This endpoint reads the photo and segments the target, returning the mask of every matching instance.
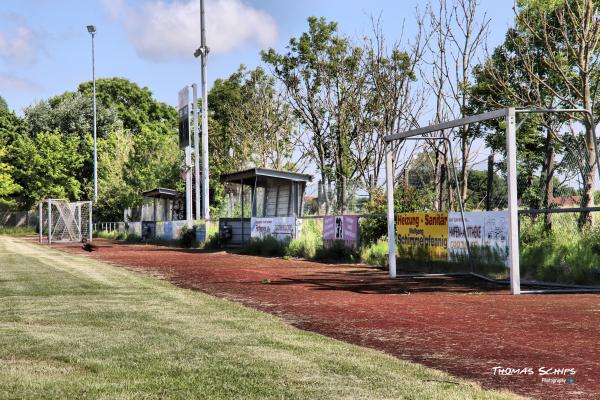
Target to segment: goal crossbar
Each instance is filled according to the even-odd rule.
[[[392,145],[394,142],[429,133],[451,129],[471,124],[495,119],[504,118],[506,123],[506,146],[509,226],[508,245],[508,265],[510,269],[510,286],[512,294],[516,295],[529,292],[521,290],[519,255],[518,208],[517,194],[516,143],[516,134],[518,127],[516,123],[516,114],[549,113],[583,113],[590,117],[592,131],[595,135],[595,127],[593,115],[589,110],[583,109],[517,109],[510,107],[431,125],[389,135],[384,138],[386,145],[386,186],[389,257],[389,277],[396,278],[396,244],[394,198],[394,153]],[[593,141],[596,155],[595,160],[599,177],[600,177],[600,163],[596,140]]]

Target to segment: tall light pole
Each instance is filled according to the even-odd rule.
[[[93,163],[94,185],[94,203],[98,202],[97,201],[98,191],[97,168],[97,135],[96,112],[96,93],[95,70],[95,47],[94,40],[96,31],[96,27],[93,25],[88,25],[87,28],[88,32],[91,34],[92,42],[92,64],[93,86]]]
[[[201,40],[201,46],[194,52],[194,57],[201,56],[201,73],[202,107],[201,113],[202,115],[202,188],[203,218],[209,219],[209,172],[208,153],[208,126],[207,89],[207,75],[206,68],[209,49],[206,45],[204,6],[204,0],[200,0],[200,12]]]

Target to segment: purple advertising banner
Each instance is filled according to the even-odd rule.
[[[323,238],[326,244],[329,245],[334,241],[341,240],[345,242],[346,246],[354,248],[358,246],[359,235],[358,224],[358,216],[353,215],[351,216],[327,216],[323,217]]]

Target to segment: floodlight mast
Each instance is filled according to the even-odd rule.
[[[96,92],[95,69],[95,41],[96,27],[93,25],[87,25],[87,31],[91,34],[92,42],[92,64],[93,86],[93,164],[94,186],[94,203],[97,203],[98,191],[97,168],[97,138],[96,103]]]
[[[203,218],[209,219],[210,208],[209,207],[209,178],[208,126],[207,73],[207,58],[209,50],[206,44],[205,19],[204,6],[204,0],[200,0],[200,36],[201,46],[194,53],[194,57],[201,57],[201,79],[202,101],[201,118],[202,116],[202,192]]]

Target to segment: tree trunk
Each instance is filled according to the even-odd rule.
[[[493,189],[494,167],[494,157],[493,153],[488,156],[487,178],[486,208],[487,212],[492,210],[492,204],[494,188]]]
[[[468,145],[467,132],[463,131],[461,143],[461,152],[462,150],[461,157],[462,157],[460,190],[461,196],[463,203],[464,208],[467,199],[468,189]]]
[[[581,204],[585,207],[591,207],[594,205],[593,192],[594,185],[597,172],[596,157],[594,141],[596,140],[595,133],[592,128],[593,124],[589,116],[586,115],[584,122],[586,132],[585,137],[586,149],[588,161],[592,167],[584,172],[583,181],[582,200]],[[590,90],[590,86],[588,73],[582,71],[580,75],[584,96],[584,108],[587,110],[592,110],[592,100]],[[593,214],[589,212],[581,212],[579,220],[579,227],[589,226],[593,225],[594,221]]]
[[[543,197],[542,208],[550,208],[553,200],[553,177],[555,161],[555,151],[551,129],[547,129],[546,146],[546,153],[542,173],[542,178],[544,178],[542,182],[543,186]],[[552,216],[549,212],[544,215],[544,229],[546,233],[550,233],[552,228]]]
[[[443,210],[444,204],[444,190],[446,178],[446,166],[443,162],[440,166],[440,175],[438,187],[439,187],[438,194],[439,198],[438,199],[438,206],[437,210],[441,212]]]
[[[433,173],[434,173],[433,177],[434,183],[433,181],[434,189],[434,197],[433,202],[434,200],[433,209],[435,210],[439,210],[441,206],[440,205],[440,192],[441,186],[439,182],[442,178],[442,174],[443,172],[440,163],[440,153],[436,147],[434,148],[435,154],[435,159],[433,169]]]

